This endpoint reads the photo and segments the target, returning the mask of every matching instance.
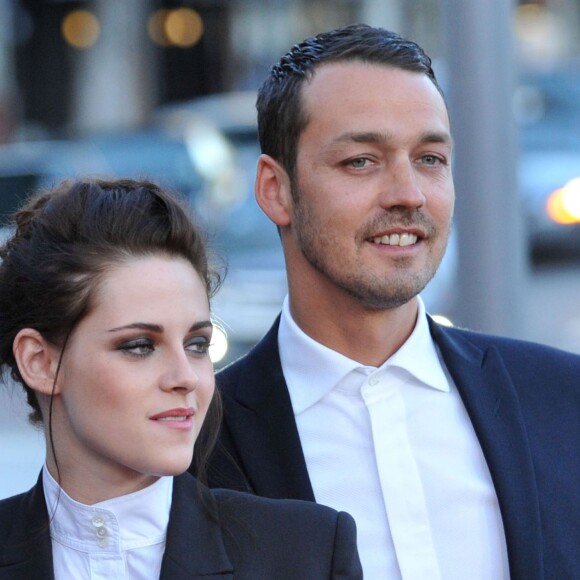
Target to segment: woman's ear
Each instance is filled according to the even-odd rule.
[[[13,347],[13,353],[21,375],[26,385],[38,393],[48,395],[58,394],[59,390],[58,385],[54,385],[59,354],[59,350],[51,344],[36,330],[30,328],[26,328],[19,331],[14,340]]]
[[[255,194],[257,202],[264,213],[279,227],[283,227],[287,226],[291,223],[292,207],[292,198],[290,180],[285,170],[278,162],[268,155],[263,154],[259,157],[257,169],[255,188]]]

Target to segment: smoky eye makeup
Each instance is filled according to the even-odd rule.
[[[138,337],[131,339],[122,341],[116,345],[115,349],[129,355],[137,357],[144,357],[154,351],[155,347],[154,341],[148,337]]]
[[[211,335],[197,335],[188,339],[184,344],[186,350],[192,353],[202,354],[206,354],[211,346]]]

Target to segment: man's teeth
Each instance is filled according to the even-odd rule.
[[[404,246],[414,245],[417,241],[417,235],[406,233],[401,234],[395,234],[372,238],[372,242],[376,244]]]
[[[168,417],[163,417],[157,420],[162,421],[186,421],[188,417],[184,416],[170,416]]]

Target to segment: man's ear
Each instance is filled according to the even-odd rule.
[[[287,226],[291,223],[292,207],[292,200],[290,180],[285,170],[278,162],[268,155],[262,154],[258,160],[255,188],[255,194],[258,205],[271,221],[279,227],[283,227]]]
[[[26,384],[37,393],[49,395],[58,394],[60,390],[58,385],[54,385],[54,381],[58,364],[59,350],[51,344],[36,330],[30,328],[26,328],[19,331],[14,340],[13,351],[20,373]]]

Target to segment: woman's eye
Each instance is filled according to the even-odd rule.
[[[151,340],[147,339],[137,339],[130,341],[126,342],[119,346],[119,350],[132,355],[142,357],[147,355],[154,351],[154,346]]]
[[[205,337],[196,337],[187,342],[185,346],[187,351],[192,352],[198,354],[207,354],[210,346],[210,342],[209,338]]]

